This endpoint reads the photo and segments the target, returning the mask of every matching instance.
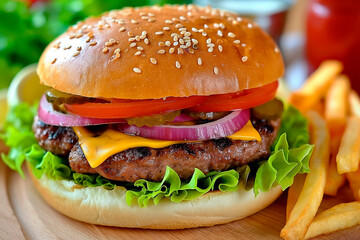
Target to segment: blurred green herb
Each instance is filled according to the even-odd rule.
[[[187,3],[191,3],[191,0],[134,0],[130,1],[126,0],[71,0],[50,0],[37,2],[30,7],[30,4],[23,1],[9,0],[0,0],[0,89],[8,86],[11,80],[20,69],[25,66],[32,63],[37,62],[46,45],[63,32],[71,25],[89,16],[102,14],[100,13],[113,9],[119,9],[128,6],[137,6],[158,4],[160,5],[168,3],[174,4]]]

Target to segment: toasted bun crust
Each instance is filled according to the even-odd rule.
[[[67,216],[83,222],[100,225],[133,228],[160,229],[179,229],[200,227],[226,223],[243,218],[255,213],[268,206],[279,197],[282,192],[281,188],[278,186],[265,193],[260,193],[255,199],[253,191],[248,191],[240,190],[236,192],[213,192],[191,201],[187,201],[176,203],[171,202],[166,199],[161,201],[158,205],[149,204],[147,208],[141,208],[136,205],[130,207],[126,203],[125,194],[126,190],[122,187],[118,187],[111,191],[105,190],[101,187],[89,188],[82,188],[70,181],[63,180],[59,181],[51,180],[44,176],[39,181],[30,173],[32,179],[43,198],[54,208],[58,211]]]
[[[254,23],[235,14],[209,8],[202,8],[192,5],[178,6],[130,8],[108,12],[99,17],[89,18],[72,27],[66,32],[55,40],[47,47],[40,60],[37,71],[42,83],[61,91],[88,97],[120,98],[129,99],[146,99],[161,98],[170,96],[181,97],[197,95],[223,94],[261,86],[275,81],[284,74],[284,66],[282,58],[276,45],[270,37]]]

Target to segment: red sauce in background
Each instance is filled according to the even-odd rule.
[[[337,59],[344,63],[344,73],[350,77],[352,87],[360,93],[360,0],[310,0],[307,13],[306,34],[306,51],[307,57],[311,70],[317,68],[322,61],[328,59]]]

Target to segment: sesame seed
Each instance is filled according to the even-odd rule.
[[[141,55],[142,52],[140,51],[138,51],[133,55],[137,56]]]
[[[136,37],[135,35],[135,40],[138,41],[142,40],[141,39],[139,35],[137,35]]]
[[[173,53],[175,50],[175,48],[170,48],[169,51],[169,53]]]
[[[74,53],[73,56],[74,57],[78,56],[80,53],[79,51],[78,51]]]
[[[170,47],[171,46],[171,42],[170,41],[166,41],[165,44],[166,46]]]
[[[105,46],[109,47],[107,46],[110,46],[114,44],[110,42],[106,42],[105,45]]]
[[[69,45],[71,46],[64,47],[64,50],[67,50],[71,48],[73,46]]]
[[[89,38],[93,37],[93,32],[88,32],[87,35]]]
[[[185,43],[183,39],[179,39],[179,43],[182,44],[184,44]]]
[[[236,20],[240,22],[242,21],[242,18],[241,17],[237,17]]]
[[[240,44],[240,40],[234,40],[233,43],[238,44]]]
[[[105,24],[106,29],[107,28],[110,28],[110,25],[109,24]]]
[[[223,34],[221,30],[218,30],[217,34],[221,37],[223,36]]]
[[[77,46],[77,51],[81,51],[82,49],[82,47],[80,45],[78,48]]]
[[[208,17],[206,16],[200,16],[200,18],[204,20],[208,20]]]
[[[89,44],[90,46],[94,46],[98,43],[95,41],[91,42]]]
[[[156,21],[155,18],[150,18],[149,17],[148,22],[155,22]]]
[[[130,21],[134,24],[138,24],[140,22],[136,20],[131,19],[133,20]]]
[[[189,32],[187,32],[183,35],[186,37],[190,37],[191,35],[191,33]]]
[[[170,20],[165,20],[165,23],[169,24],[173,24],[174,23]]]
[[[206,41],[207,44],[211,43],[212,39],[211,41],[211,38],[208,38]]]
[[[163,27],[164,32],[165,31],[169,31],[171,29],[168,27]]]
[[[145,44],[147,44],[148,46],[149,42],[149,41],[146,37],[144,40]]]
[[[133,71],[136,73],[141,73],[141,69],[137,68],[133,68]]]
[[[191,42],[190,41],[185,44],[187,46],[185,47],[190,47],[191,46]]]
[[[244,43],[241,44],[242,47],[246,47],[246,44]]]
[[[125,27],[121,27],[119,30],[119,32],[123,32],[127,29]]]
[[[130,44],[131,49],[132,48],[136,46],[137,44],[134,42]]]
[[[182,20],[186,20],[186,18],[182,16],[178,17]]]
[[[150,62],[155,65],[156,63],[157,65],[157,60],[154,58],[150,58]]]
[[[148,16],[153,17],[156,15],[153,13],[148,13]]]
[[[207,24],[204,24],[204,28],[207,29],[209,28]]]
[[[199,41],[195,39],[191,39],[194,44],[197,44],[198,42]]]
[[[175,42],[174,41],[173,46],[177,46],[179,43],[180,42]]]
[[[104,48],[103,48],[102,52],[105,53],[107,53],[109,51],[107,47],[106,47]]]
[[[181,67],[181,65],[179,61],[175,61],[177,62],[175,64],[176,68],[180,69]]]
[[[208,52],[213,52],[213,48],[211,46],[209,49],[208,47]]]
[[[207,33],[206,32],[202,32],[203,37],[204,36],[207,36]]]
[[[183,25],[179,23],[174,26],[177,28],[182,28],[183,26]]]
[[[51,63],[52,64],[54,64],[56,62],[57,58],[54,58]]]
[[[186,49],[188,47],[185,45],[180,45],[179,47],[183,49]]]
[[[165,52],[165,50],[161,49],[156,52],[159,54],[164,54]]]
[[[150,19],[149,18],[149,16],[141,16],[141,19],[146,20]]]
[[[245,62],[249,59],[247,58],[249,57],[245,56],[243,58],[242,56],[242,61]]]
[[[198,32],[198,29],[197,29],[193,27],[192,30],[194,32]]]
[[[219,24],[219,25],[221,29],[225,29],[225,25],[222,23]]]
[[[222,45],[218,45],[218,49],[220,53],[221,51],[222,53],[223,49]]]
[[[142,31],[142,32],[141,36],[145,36],[146,37],[147,36],[147,32],[146,31]]]
[[[233,20],[232,23],[233,25],[237,25],[239,22],[235,20]]]
[[[86,43],[89,43],[91,39],[89,36],[86,40]]]
[[[141,51],[145,50],[142,48],[144,47],[139,46],[136,48]]]
[[[211,48],[215,47],[215,44],[214,43],[211,43],[207,44],[207,46],[208,48],[213,47]]]
[[[202,64],[202,59],[200,58],[198,58],[197,62],[200,67]]]
[[[120,53],[116,53],[113,59],[114,60],[116,60],[120,58]]]
[[[133,33],[129,32],[127,32],[127,34],[129,37],[133,37],[134,36]]]
[[[219,73],[217,72],[219,72],[217,67],[213,67],[215,68],[213,70],[216,75]]]
[[[195,53],[194,52],[194,49],[190,48],[188,48],[188,52],[191,54]]]
[[[277,54],[279,51],[279,50],[276,46],[274,50]]]
[[[173,41],[176,42],[180,39],[179,38],[176,34],[173,38]]]
[[[254,26],[250,23],[247,24],[248,28],[252,28]]]
[[[182,48],[178,48],[178,54],[184,54],[184,50]]]
[[[185,31],[186,33],[187,29],[188,28],[183,27],[178,29],[180,31]]]
[[[159,41],[158,46],[162,47],[166,45],[165,44],[164,42],[160,42]]]
[[[164,33],[161,31],[157,31],[159,32],[155,32],[155,35],[162,35]]]
[[[115,49],[114,54],[120,53],[121,49],[120,51],[120,48],[116,48],[118,49]]]
[[[234,38],[235,38],[235,34],[231,32],[229,32],[228,35],[229,37]]]
[[[132,42],[136,40],[135,38],[129,38],[128,41]]]

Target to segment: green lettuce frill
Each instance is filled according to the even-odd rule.
[[[139,180],[134,183],[127,183],[108,180],[97,174],[81,174],[73,172],[69,166],[68,160],[57,156],[42,149],[37,143],[31,128],[32,122],[36,112],[36,107],[30,107],[24,103],[11,108],[4,126],[4,131],[0,136],[11,149],[8,155],[2,154],[3,161],[12,169],[19,172],[23,177],[22,164],[27,160],[34,175],[39,179],[44,174],[48,177],[55,180],[63,179],[70,180],[84,187],[96,187],[101,186],[109,191],[121,185],[127,189],[126,198],[128,205],[136,203],[141,207],[146,207],[150,201],[157,205],[164,197],[174,202],[179,202],[194,199],[210,191],[217,190],[225,192],[238,190],[241,184],[246,189],[253,189],[256,196],[261,191],[265,192],[275,185],[280,185],[283,190],[292,185],[295,175],[309,172],[309,161],[313,148],[309,143],[308,125],[306,120],[295,108],[288,106],[283,113],[281,126],[278,137],[272,147],[272,153],[268,160],[250,166],[246,165],[236,169],[220,172],[215,171],[205,174],[196,168],[194,174],[188,180],[181,180],[175,171],[169,167],[166,168],[165,176],[161,182],[155,182],[144,180]]]

